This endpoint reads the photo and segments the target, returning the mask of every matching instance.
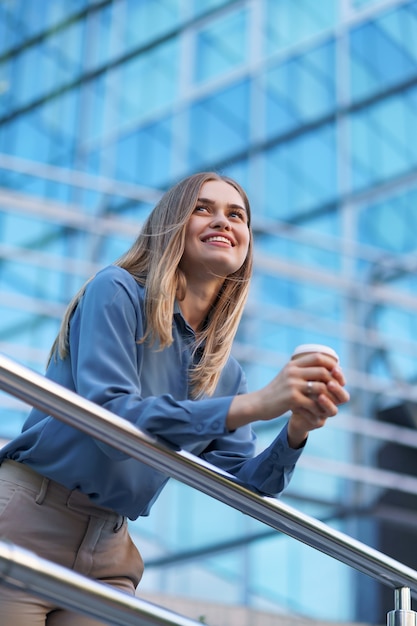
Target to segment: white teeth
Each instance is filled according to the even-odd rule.
[[[231,244],[230,240],[224,237],[218,236],[212,236],[214,237],[210,237],[204,241],[207,242],[215,241],[227,243],[228,245],[232,245]]]

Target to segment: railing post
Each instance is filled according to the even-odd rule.
[[[410,589],[407,587],[396,588],[394,592],[394,605],[395,607],[393,611],[388,612],[387,617],[387,626],[417,626],[417,613],[411,609],[411,600]]]

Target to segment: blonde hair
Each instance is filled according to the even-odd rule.
[[[203,172],[185,178],[165,193],[150,214],[131,248],[114,264],[127,270],[141,284],[145,286],[145,308],[146,328],[142,340],[158,341],[159,349],[164,349],[173,343],[172,324],[175,300],[183,299],[186,288],[186,278],[179,266],[184,250],[186,226],[196,206],[201,187],[205,182],[213,180],[223,181],[234,187],[242,198],[248,216],[249,240],[248,254],[242,266],[234,273],[226,277],[204,328],[198,333],[195,349],[202,347],[201,357],[190,373],[190,382],[194,398],[213,394],[223,368],[228,360],[247,297],[253,262],[252,251],[252,235],[250,227],[250,206],[246,193],[234,179],[212,172]],[[91,278],[74,297],[67,307],[59,333],[51,349],[50,359],[57,349],[62,359],[68,355],[68,339],[70,319]]]

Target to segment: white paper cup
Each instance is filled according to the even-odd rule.
[[[325,345],[319,344],[302,344],[295,348],[291,358],[293,359],[305,354],[319,352],[330,356],[334,358],[337,363],[339,362],[339,358],[337,353],[330,347]]]

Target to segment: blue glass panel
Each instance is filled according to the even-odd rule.
[[[158,2],[150,2],[147,0],[125,0],[124,5],[126,24],[126,29],[123,44],[128,50],[145,44],[171,31],[177,27],[181,20],[181,12],[183,9],[183,3],[179,0],[158,0]]]
[[[221,171],[221,173],[231,177],[240,184],[248,195],[251,204],[252,206],[255,195],[255,191],[253,188],[257,186],[257,181],[251,181],[249,163],[247,159],[236,161],[224,167]],[[255,209],[251,206],[252,211]]]
[[[132,231],[132,240],[127,242],[124,238],[119,238],[115,236],[102,238],[100,244],[99,254],[96,259],[98,263],[102,266],[112,263],[126,252],[132,242],[133,243],[134,234]],[[138,220],[138,230],[140,225]]]
[[[353,99],[363,98],[381,89],[389,87],[414,75],[417,69],[417,7],[415,2],[384,14],[377,20],[365,24],[353,30],[350,35],[351,63],[351,94]],[[368,53],[372,49],[372,54]]]
[[[117,146],[116,169],[117,177],[123,180],[128,180],[137,184],[147,186],[164,186],[169,179],[171,170],[172,150],[172,119],[169,118],[147,126],[120,139]]]
[[[116,3],[111,3],[104,6],[98,11],[94,12],[89,19],[86,43],[85,58],[85,70],[91,70],[105,65],[115,58],[120,52],[120,46],[123,40],[120,36],[116,37],[116,32],[119,20],[124,20],[124,3],[120,1]]]
[[[196,35],[196,53],[194,61],[194,75],[196,82],[200,83],[211,78],[218,76],[242,64],[246,59],[249,51],[248,34],[249,14],[247,10],[239,10],[226,16],[222,16],[204,27]]]
[[[265,193],[264,204],[266,216],[279,219],[290,220],[302,215],[309,209],[333,200],[337,193],[337,167],[335,129],[328,125],[304,135],[292,141],[269,150],[261,156],[265,173]]]
[[[83,115],[83,134],[82,141],[87,143],[90,141],[96,141],[105,133],[104,120],[106,100],[107,93],[106,92],[107,76],[102,74],[95,79],[85,83],[82,88],[83,92],[82,96],[84,104],[81,114]]]
[[[34,71],[34,68],[39,68],[43,66],[43,59],[41,46],[38,45],[22,52],[16,57],[14,69],[16,73],[16,78],[14,86],[13,95],[14,102],[16,106],[23,106],[33,101],[38,99],[45,90],[45,83],[46,77]]]
[[[51,145],[49,136],[39,124],[39,118],[38,111],[34,111],[21,117],[16,124],[15,140],[13,148],[14,153],[24,158],[43,161],[48,161],[49,158]]]
[[[264,77],[266,105],[266,124],[265,133],[271,135],[289,130],[304,122],[308,122],[331,111],[335,105],[335,75],[335,48],[334,41],[332,40],[310,51],[306,54],[294,57],[272,68],[268,68]]]
[[[29,188],[34,195],[45,195],[47,186],[47,182],[44,177],[40,178],[26,175],[12,169],[0,169],[0,184],[6,188],[15,189],[26,192]]]
[[[135,201],[128,204],[124,203],[122,207],[120,207],[120,211],[118,214],[121,219],[125,218],[130,221],[136,221],[139,227],[140,223],[147,218],[149,214],[154,207],[157,201],[151,202],[141,202]],[[137,233],[133,233],[134,237]]]
[[[138,122],[149,116],[154,117],[160,109],[171,104],[178,94],[179,57],[178,50],[178,39],[172,39],[142,54],[125,63],[122,68],[120,81],[123,87],[120,93],[120,120],[124,123],[134,120]]]
[[[138,160],[139,153],[137,133],[132,133],[119,139],[116,148],[116,168],[115,173],[118,179],[123,181],[136,182],[139,173]]]
[[[39,44],[32,46],[18,54],[13,68],[16,78],[13,83],[13,97],[14,105],[18,107],[27,105],[54,91],[77,78],[81,70],[83,23],[71,25],[68,29],[52,36]]]
[[[357,232],[358,241],[375,247],[380,250],[396,254],[408,254],[417,251],[417,240],[415,234],[417,230],[417,189],[413,188],[401,194],[389,197],[380,202],[365,206],[361,209],[358,217]]]
[[[320,268],[330,272],[338,273],[341,269],[340,246],[340,239],[332,239],[326,244],[325,232],[326,227],[334,236],[339,229],[341,215],[334,209],[317,220],[306,220],[298,237],[290,238],[278,235],[272,236],[264,235],[256,237],[256,242],[268,257],[292,260],[296,258],[298,264],[311,268]]]
[[[30,266],[25,263],[12,262],[3,261],[3,291],[6,293],[24,294],[26,298],[33,296],[45,301],[45,307],[48,300],[51,303],[55,301],[59,286],[62,277],[58,271],[51,269],[46,269],[39,266]]]
[[[362,207],[358,215],[358,239],[363,243],[373,246],[378,250],[385,251],[380,258],[376,258],[374,264],[368,267],[366,276],[370,283],[387,287],[399,293],[399,304],[404,291],[414,295],[417,288],[417,279],[413,265],[409,260],[413,258],[417,249],[415,234],[417,226],[417,214],[415,210],[417,199],[417,189],[413,188],[373,204]],[[385,370],[381,369],[380,358],[371,362],[372,373],[389,379],[393,377],[414,383],[417,376],[417,366],[415,358],[415,351],[409,339],[417,337],[417,323],[415,314],[406,308],[381,302],[375,304],[372,310],[372,326],[377,329],[381,346],[385,347],[386,352],[384,360]],[[357,270],[364,272],[359,265]]]
[[[86,0],[72,0],[68,2],[64,0],[54,0],[54,2],[44,4],[41,11],[38,2],[28,2],[25,0],[15,0],[12,4],[14,17],[19,20],[20,24],[23,25],[23,30],[25,38],[34,36],[60,23],[70,16],[76,14],[86,4]]]
[[[208,11],[212,9],[218,8],[222,6],[230,3],[230,0],[190,0],[186,8],[192,12],[191,15],[197,16]]]
[[[13,30],[21,29],[21,33],[20,37],[16,38],[16,43],[20,40],[37,34],[45,29],[45,17],[49,12],[40,11],[36,3],[30,2],[24,2],[24,0],[18,0],[11,3],[4,3],[9,14],[10,23],[12,26]],[[21,18],[22,14],[24,17],[23,21]]]
[[[415,313],[399,307],[382,304],[373,308],[372,325],[378,334],[380,349],[371,364],[370,371],[376,375],[385,376],[387,380],[402,380],[414,385],[417,378],[417,363],[415,357],[415,338],[417,334],[417,323]],[[381,354],[385,368],[385,372],[381,371]],[[417,283],[414,278],[413,293],[414,295]],[[389,287],[396,287],[390,282]],[[410,337],[412,342],[410,345]]]
[[[265,35],[266,53],[269,54],[298,43],[314,35],[334,26],[338,22],[339,3],[332,0],[299,0],[295,2],[291,0],[266,0],[265,7]]]
[[[138,162],[137,183],[148,186],[164,187],[169,180],[171,169],[171,163],[173,159],[172,142],[172,121],[169,117],[167,120],[162,120],[155,124],[149,126],[140,130],[138,134]]]
[[[299,329],[297,343],[326,343],[323,338],[329,341],[333,331],[332,327],[327,324],[329,320],[340,320],[342,316],[341,306],[342,302],[341,296],[330,289],[313,283],[309,280],[292,281],[274,276],[265,276],[259,280],[263,287],[265,296],[259,298],[259,304],[265,303],[300,312],[304,312],[311,316],[316,316],[315,324],[318,319],[321,320],[314,330],[306,327],[305,336],[301,337],[299,333],[304,332]],[[259,339],[260,345],[266,348],[270,345],[267,332],[264,336],[264,330],[263,326],[259,330]],[[271,323],[272,336],[278,333],[276,338],[280,339],[280,328]],[[279,304],[277,300],[277,294],[280,294]],[[316,339],[310,338],[313,332]],[[293,343],[291,350],[295,347]]]
[[[353,114],[351,118],[352,179],[353,187],[358,189],[406,172],[417,165],[417,90],[415,88],[398,96],[394,96],[378,103],[371,107]]]
[[[405,381],[414,386],[417,378],[417,368],[415,355],[405,355],[397,354],[394,352],[390,352],[391,369],[389,378],[392,382],[393,373],[395,373],[396,378]],[[414,336],[417,329],[414,323],[413,330]],[[395,345],[395,339],[392,343]]]
[[[56,34],[52,33],[46,40],[44,50],[44,54],[50,56],[54,59],[55,65],[53,87],[57,88],[62,85],[75,79],[79,76],[84,63],[85,53],[84,45],[85,27],[85,21],[78,21],[71,24],[64,29],[60,30]]]
[[[66,166],[72,164],[78,131],[79,99],[79,88],[64,93],[60,96],[45,103],[38,113],[39,125],[43,132],[49,136],[51,144],[50,149],[50,162],[57,164],[61,164]]]
[[[208,570],[205,559],[201,559],[201,561],[192,563],[191,565],[174,564],[169,567],[165,567],[163,572],[160,573],[162,579],[160,585],[168,595],[180,597],[181,595],[190,598],[206,598],[208,602],[216,602],[220,598],[225,598],[229,604],[237,604],[242,595],[237,584],[239,581],[227,579],[215,572]],[[196,616],[206,619],[197,608]]]
[[[191,168],[199,168],[222,159],[246,147],[249,139],[249,82],[245,81],[198,102],[193,106],[190,112],[190,137],[189,158]]]
[[[351,5],[353,9],[359,10],[382,3],[386,0],[350,0]]]
[[[6,409],[3,407],[2,394],[0,391],[0,406],[3,419],[1,421],[0,438],[11,439],[19,433],[27,416],[28,410],[18,410],[10,407],[8,398],[4,401]],[[12,358],[15,355],[7,355]]]
[[[71,0],[71,3],[64,0],[54,0],[54,2],[44,3],[41,11],[38,2],[29,2],[26,0],[14,0],[10,2],[2,2],[0,5],[0,53],[13,48],[26,40],[44,33],[63,23],[67,19],[75,15],[88,4],[93,4],[93,0]]]
[[[10,113],[11,107],[12,73],[12,64],[10,61],[6,61],[0,64],[0,117],[1,117]]]
[[[417,322],[415,314],[395,307],[388,308],[388,307],[381,306],[375,313],[375,322],[380,331],[386,335],[391,336],[391,340],[399,342],[402,340],[408,341],[410,337],[416,337],[417,331]],[[413,371],[417,373],[417,365],[413,354],[414,368],[413,366]]]
[[[47,102],[43,107],[37,108],[24,115],[18,117],[8,125],[0,143],[2,149],[17,156],[38,161],[61,163],[67,164],[72,155],[77,129],[76,124],[78,103],[77,98],[78,92],[67,92],[61,97]]]
[[[341,614],[351,616],[349,604],[345,591],[349,586],[349,568],[310,548],[283,536],[279,535],[250,547],[250,588],[254,594],[258,594],[259,598],[256,604],[264,608],[267,601],[281,604],[281,610],[310,619],[317,619],[320,613],[315,613],[318,607],[325,605],[328,619],[338,621]],[[309,487],[322,482],[323,476],[311,477],[308,481]],[[317,575],[318,572],[326,572],[326,577],[330,579],[324,590],[321,575]],[[308,567],[304,568],[297,567],[298,563],[308,563]],[[299,594],[300,589],[307,589],[306,593]]]
[[[6,51],[14,46],[19,40],[21,36],[21,33],[17,25],[15,19],[11,16],[7,3],[0,3],[0,54],[2,54]]]
[[[80,158],[78,162],[82,170],[92,175],[100,174],[100,149],[94,149],[83,152],[82,159]],[[100,193],[93,189],[88,189],[84,191],[83,204],[84,208],[87,212],[91,212],[96,205],[100,203]]]

